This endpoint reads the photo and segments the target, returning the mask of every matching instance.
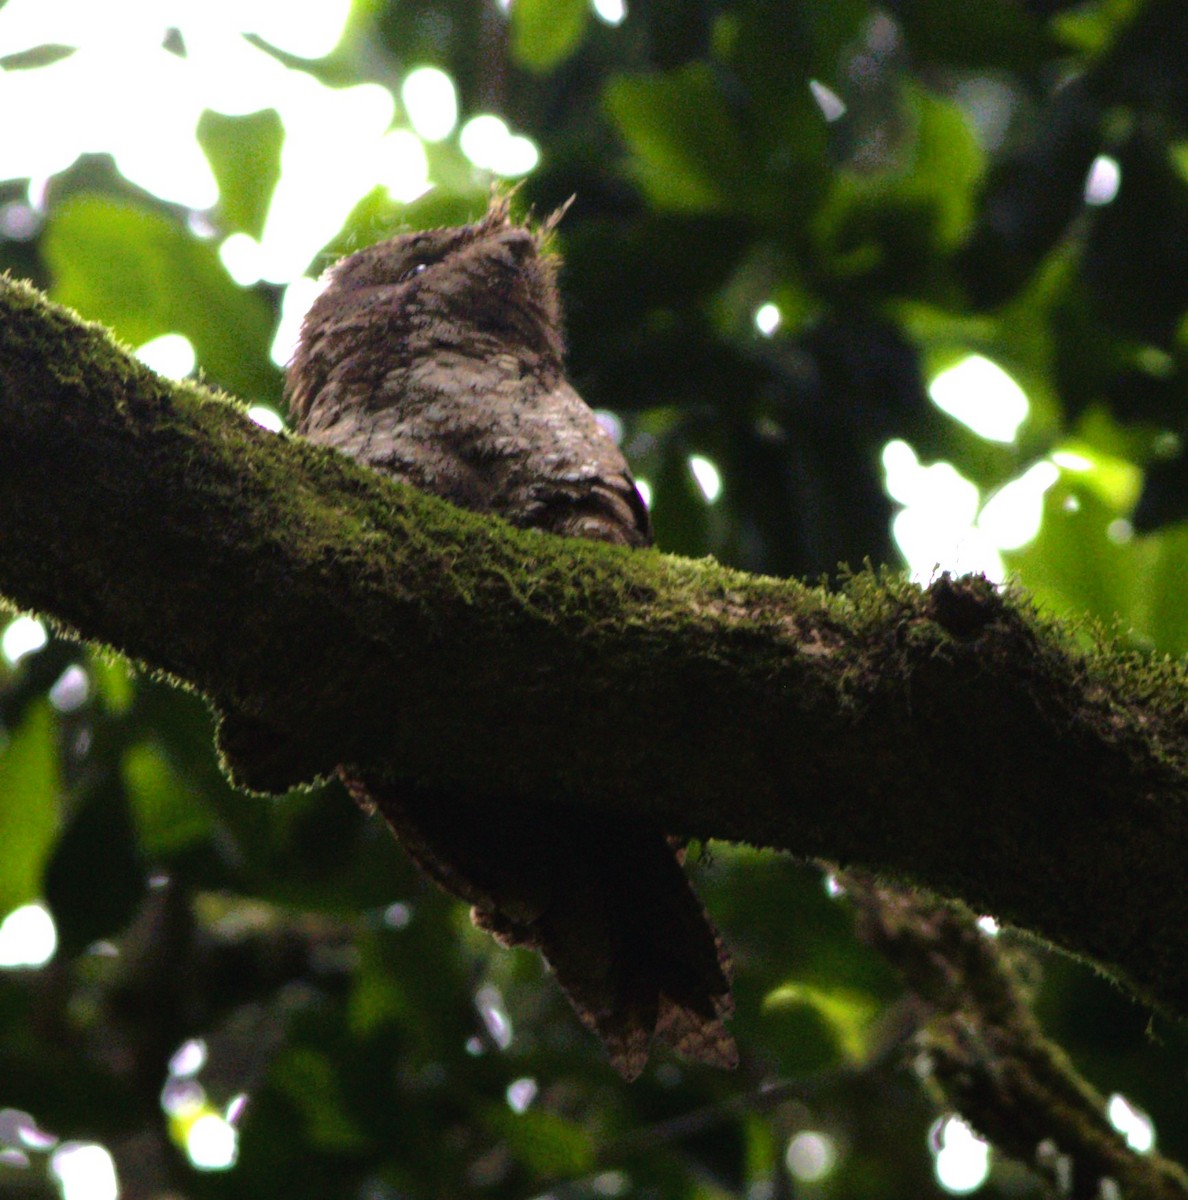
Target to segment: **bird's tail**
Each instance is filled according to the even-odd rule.
[[[508,945],[540,950],[583,1023],[602,1038],[614,1066],[630,1080],[645,1066],[652,1041],[665,1042],[686,1058],[726,1068],[737,1065],[737,1049],[724,1023],[732,1011],[728,963],[722,944],[694,894],[674,848],[651,823],[559,805],[549,807],[463,798],[404,785],[354,777],[344,771],[344,778],[355,797],[379,808],[413,859],[445,889],[471,903],[474,922]]]

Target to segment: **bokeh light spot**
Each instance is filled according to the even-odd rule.
[[[162,1088],[160,1099],[162,1110],[171,1117],[180,1119],[183,1123],[193,1120],[203,1110],[206,1099],[205,1091],[201,1084],[192,1078],[171,1075]]]
[[[1028,416],[1029,406],[1025,393],[1012,377],[999,366],[981,355],[970,355],[954,366],[936,375],[929,388],[929,395],[937,406],[987,440],[1008,443],[1015,441],[1019,427]]]
[[[622,1195],[630,1187],[630,1177],[623,1171],[614,1170],[603,1172],[595,1176],[590,1182],[591,1189],[596,1196],[615,1197]]]
[[[183,379],[194,371],[196,364],[195,350],[189,339],[180,333],[168,333],[153,339],[136,349],[136,357],[152,370],[168,378]]]
[[[119,1190],[114,1160],[104,1147],[96,1143],[68,1142],[56,1149],[51,1156],[50,1170],[57,1180],[63,1200],[118,1200]]]
[[[41,1152],[54,1148],[58,1141],[56,1136],[40,1128],[35,1118],[27,1112],[11,1108],[0,1109],[0,1146],[26,1149]]]
[[[819,109],[827,122],[834,122],[846,114],[847,107],[843,100],[829,87],[816,79],[810,79],[809,84],[810,92]]]
[[[462,151],[474,165],[505,177],[512,177],[528,174],[539,162],[539,151],[531,140],[520,135],[513,135],[503,120],[491,114],[481,114],[471,119],[462,127],[459,140]]]
[[[351,7],[351,0],[320,0],[318,4],[294,5],[284,0],[237,0],[242,13],[241,22],[248,25],[266,42],[294,56],[310,60],[322,58],[331,53],[338,44]]]
[[[401,98],[413,129],[423,139],[430,142],[441,141],[452,133],[458,121],[458,101],[454,83],[446,73],[435,67],[423,66],[410,71],[401,86]]]
[[[186,1040],[175,1052],[169,1062],[169,1072],[173,1077],[182,1078],[191,1077],[199,1073],[207,1061],[208,1053],[206,1042],[200,1038]]]
[[[949,462],[922,465],[912,447],[899,439],[885,445],[882,458],[888,494],[905,507],[893,518],[892,533],[914,581],[927,584],[938,569],[958,572],[984,572],[992,581],[1002,581],[1006,569],[995,545],[976,524],[980,498],[977,486],[962,476]]]
[[[39,902],[15,908],[0,924],[0,968],[37,968],[49,963],[57,949],[57,933],[53,919],[48,909]]]
[[[236,1163],[238,1148],[238,1134],[234,1127],[219,1114],[212,1112],[205,1112],[190,1124],[185,1143],[186,1152],[193,1166],[200,1170],[216,1171],[229,1169]]]
[[[719,499],[722,489],[722,481],[720,473],[716,465],[706,457],[698,455],[694,455],[689,458],[689,468],[707,503],[712,504]]]
[[[754,314],[754,324],[759,333],[767,337],[772,336],[780,326],[782,319],[781,311],[775,303],[764,303]]]
[[[0,652],[9,665],[16,665],[22,658],[43,648],[48,640],[48,633],[43,623],[38,619],[27,616],[19,616],[9,623],[0,637]]]
[[[818,1131],[806,1130],[798,1133],[790,1139],[785,1154],[785,1162],[789,1171],[795,1178],[808,1183],[817,1182],[827,1177],[836,1165],[838,1156],[836,1145],[828,1135]]]
[[[595,410],[595,417],[604,432],[617,444],[621,443],[624,432],[622,422],[616,413],[609,410]]]
[[[1121,168],[1117,160],[1107,155],[1099,155],[1090,166],[1085,182],[1084,197],[1086,204],[1098,207],[1110,204],[1116,197],[1120,189],[1122,179]]]
[[[507,1013],[501,992],[494,985],[485,985],[477,990],[475,997],[475,1004],[492,1040],[502,1050],[509,1049],[514,1037],[513,1025]]]
[[[41,226],[41,218],[35,209],[22,201],[14,201],[0,206],[0,238],[11,241],[23,241],[30,240],[37,235]]]
[[[257,404],[249,407],[246,415],[255,423],[271,432],[278,433],[284,429],[284,420],[280,413],[269,406]]]
[[[306,314],[325,286],[325,281],[302,276],[294,280],[285,290],[281,303],[281,315],[270,351],[271,361],[284,369],[292,359],[297,347],[301,325]]]
[[[506,1100],[509,1107],[517,1114],[525,1112],[535,1098],[538,1092],[538,1085],[535,1079],[526,1077],[515,1080],[506,1088]]]
[[[381,141],[376,152],[376,165],[380,183],[386,188],[391,198],[402,203],[409,203],[425,193],[430,187],[428,161],[423,142],[416,134],[409,130],[397,129],[387,134]]]
[[[48,697],[55,710],[65,713],[76,711],[85,704],[90,694],[90,680],[86,671],[80,664],[71,664],[58,678],[49,690]]]
[[[1052,461],[1043,461],[1034,465],[1022,476],[1004,485],[987,501],[977,519],[978,527],[999,550],[1021,549],[1037,536],[1042,523],[1044,495],[1060,478],[1060,470]]]
[[[596,17],[606,24],[613,26],[619,25],[626,19],[627,11],[625,0],[593,0],[592,6]]]
[[[1076,473],[1083,473],[1092,470],[1094,465],[1091,459],[1075,451],[1063,450],[1057,450],[1050,456],[1055,465],[1064,470]]]
[[[1110,1096],[1107,1106],[1107,1116],[1112,1126],[1125,1137],[1129,1147],[1139,1153],[1147,1153],[1155,1148],[1155,1127],[1150,1117],[1120,1094],[1116,1093]]]
[[[228,236],[220,245],[218,250],[219,258],[230,277],[241,287],[251,287],[262,279],[262,257],[260,243],[254,238],[245,232],[237,232]]]
[[[968,1194],[982,1186],[989,1174],[990,1164],[990,1153],[988,1144],[976,1135],[967,1123],[958,1118],[949,1116],[937,1123],[930,1132],[930,1143],[934,1152],[934,1169],[939,1185],[950,1194]]]

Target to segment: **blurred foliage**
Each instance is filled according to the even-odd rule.
[[[599,21],[582,0],[517,0],[510,17],[474,0],[359,1],[341,47],[310,71],[333,83],[375,79],[395,90],[410,66],[434,62],[456,79],[465,116],[492,110],[539,143],[542,159],[517,199],[540,214],[577,195],[560,233],[573,379],[592,405],[619,413],[632,462],[651,486],[660,545],[773,574],[823,575],[842,562],[896,562],[880,452],[894,437],[955,466],[988,497],[1036,463],[1063,453],[1037,538],[1008,555],[1009,566],[1048,608],[1102,620],[1153,653],[1186,652],[1188,347],[1188,23],[1180,0],[889,0],[885,1],[635,0],[621,26]],[[618,1081],[532,956],[499,950],[408,865],[380,823],[355,809],[337,787],[268,800],[235,795],[217,770],[208,716],[197,700],[59,638],[0,673],[0,911],[43,896],[57,920],[60,951],[44,969],[0,971],[0,1100],[65,1139],[99,1139],[113,1151],[127,1193],[211,1197],[649,1196],[679,1198],[792,1196],[783,1150],[800,1129],[832,1137],[839,1159],[814,1195],[938,1195],[925,1133],[936,1114],[895,1052],[904,1016],[889,969],[854,942],[844,902],[829,898],[817,870],[741,848],[718,847],[697,880],[735,955],[742,1069],[730,1077],[662,1059],[630,1088]],[[199,222],[125,183],[108,160],[89,156],[49,182],[44,221],[30,238],[0,238],[0,261],[135,345],[169,331],[190,337],[204,377],[248,400],[280,401],[280,375],[269,359],[280,290],[234,284]],[[1148,1016],[1081,966],[1041,951],[1040,1015],[1094,1083],[1149,1110],[1165,1153],[1188,1159],[1184,1032],[1147,1033]],[[222,192],[207,220],[218,234],[259,233],[280,168],[285,131],[272,110],[235,118],[206,113],[197,130]],[[409,207],[372,193],[325,253],[339,253],[397,227],[460,221],[482,210],[490,181],[449,142],[427,147],[436,189]],[[1014,444],[988,443],[932,406],[927,389],[936,372],[973,352],[1003,365],[1027,390],[1031,411]],[[194,1115],[163,1113],[171,1055],[189,1038],[204,1038],[209,1058],[197,1077],[212,1112],[247,1094],[237,1167],[228,1173],[195,1171],[181,1149]],[[0,1192],[53,1196],[42,1153],[8,1145],[31,1166],[0,1165]],[[1113,202],[1086,204],[1086,175],[1103,154],[1122,172]],[[999,1160],[983,1195],[1038,1195],[1038,1182]],[[711,505],[689,470],[692,454],[718,466],[723,492]],[[68,703],[52,688],[72,666],[86,671],[87,693]],[[772,337],[756,330],[755,312],[773,302],[783,317]],[[24,188],[0,183],[0,205]]]

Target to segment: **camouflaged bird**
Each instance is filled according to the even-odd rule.
[[[620,450],[565,377],[555,258],[544,247],[560,212],[535,229],[511,220],[507,198],[499,197],[476,224],[404,234],[364,249],[338,262],[304,322],[286,388],[298,432],[391,476],[471,510],[495,514],[519,526],[632,546],[651,544],[649,516]],[[445,889],[471,903],[473,919],[505,944],[540,950],[583,1022],[603,1039],[615,1066],[630,1079],[644,1068],[653,1039],[666,1042],[686,1057],[721,1066],[735,1066],[738,1052],[723,1023],[732,1008],[725,955],[681,868],[679,851],[651,822],[614,817],[571,804],[449,794],[340,770],[356,797],[379,808],[414,861]]]

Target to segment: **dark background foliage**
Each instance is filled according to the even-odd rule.
[[[301,68],[335,87],[369,79],[395,90],[413,65],[436,64],[455,79],[463,116],[494,111],[541,148],[516,202],[541,213],[577,195],[560,232],[572,378],[593,406],[618,414],[636,470],[650,483],[659,545],[776,575],[832,575],[841,563],[900,563],[881,454],[890,440],[907,441],[923,463],[950,462],[987,497],[1056,454],[1038,537],[1005,553],[1006,566],[1051,610],[1098,619],[1154,653],[1188,650],[1185,430],[1188,371],[1188,18],[1178,0],[803,1],[635,0],[622,24],[598,20],[583,0],[518,0],[510,18],[489,2],[357,3],[337,51]],[[819,870],[745,848],[715,847],[697,880],[735,955],[742,1069],[730,1076],[660,1058],[635,1086],[619,1082],[532,956],[500,951],[411,869],[380,824],[355,810],[337,787],[267,800],[236,795],[220,775],[202,702],[59,637],[0,671],[0,913],[42,897],[57,923],[58,951],[48,966],[0,971],[0,1101],[63,1140],[100,1142],[114,1154],[124,1194],[211,1197],[649,1196],[940,1195],[928,1131],[939,1114],[901,1045],[907,1016],[891,971],[854,940],[845,901],[830,896]],[[138,345],[171,330],[190,337],[205,379],[250,401],[281,407],[281,373],[269,358],[282,289],[233,283],[207,236],[261,231],[287,136],[275,112],[203,116],[197,132],[221,187],[205,222],[127,182],[108,155],[87,155],[48,181],[42,204],[24,208],[27,180],[0,183],[5,222],[0,263]],[[1094,1084],[1149,1111],[1165,1153],[1188,1159],[1187,1042],[1080,965],[1036,949],[1041,1019]],[[491,177],[468,164],[454,138],[428,147],[435,189],[408,206],[372,191],[310,268],[397,228],[465,220],[483,210]],[[1027,391],[1031,412],[1013,442],[988,441],[937,409],[927,389],[939,372],[975,352],[1003,366]],[[0,1120],[0,1194],[56,1195],[45,1150],[12,1113]],[[240,1140],[233,1170],[196,1170],[185,1151],[199,1119],[229,1112]],[[787,1147],[805,1132],[825,1137],[836,1161],[815,1183]],[[996,1158],[983,1195],[1039,1195],[1037,1179]],[[33,72],[66,52],[54,47],[3,57],[0,68]],[[689,466],[694,455],[717,466],[722,495],[710,504]],[[208,1052],[196,1075],[170,1056],[193,1038]],[[1086,180],[1103,169],[1121,184],[1087,203]],[[772,303],[783,319],[770,337],[756,329],[755,313]],[[185,55],[184,27],[165,43]]]

